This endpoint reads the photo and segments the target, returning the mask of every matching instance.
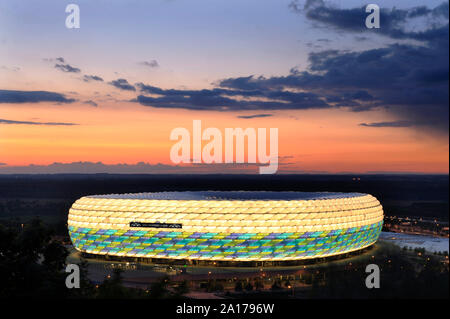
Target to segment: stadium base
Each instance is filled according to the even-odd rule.
[[[91,254],[84,252],[80,252],[82,257],[88,259],[86,260],[92,259],[108,261],[121,262],[136,263],[150,265],[184,266],[213,267],[277,267],[287,267],[319,264],[346,259],[365,254],[375,249],[374,243],[364,248],[340,254],[324,257],[311,258],[307,259],[290,260],[270,261],[217,261],[193,259],[181,259],[159,258],[135,257]]]

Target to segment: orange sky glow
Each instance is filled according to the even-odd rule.
[[[19,119],[26,121],[69,122],[79,125],[67,126],[54,126],[11,124],[0,126],[0,145],[1,161],[9,166],[46,165],[56,162],[67,163],[82,161],[99,162],[107,164],[147,162],[153,164],[172,164],[169,155],[174,141],[170,141],[169,136],[172,129],[178,127],[184,127],[192,132],[192,120],[202,119],[202,129],[209,127],[217,127],[223,132],[226,127],[279,127],[279,150],[280,162],[279,172],[287,171],[328,172],[403,172],[448,173],[448,147],[444,138],[440,139],[432,135],[428,136],[407,128],[375,128],[359,126],[369,115],[340,110],[276,111],[276,120],[272,117],[253,119],[238,119],[235,114],[181,110],[176,111],[150,108],[127,102],[123,102],[120,106],[104,104],[97,108],[85,105],[51,105],[44,103],[29,105],[3,105],[1,117]],[[378,112],[370,112],[374,122],[384,116]]]

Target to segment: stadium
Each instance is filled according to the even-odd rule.
[[[181,260],[191,263],[197,261],[223,262],[296,261],[334,256],[360,250],[375,243],[381,231],[383,220],[383,210],[379,201],[371,195],[359,193],[293,192],[204,191],[200,192],[173,192],[95,195],[82,197],[73,204],[69,212],[68,223],[70,237],[75,248],[88,255],[101,255],[117,258],[133,257],[137,260]]]

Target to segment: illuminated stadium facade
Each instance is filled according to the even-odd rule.
[[[376,198],[368,194],[350,193],[260,192],[225,192],[208,191],[204,192],[174,192],[98,195],[83,197],[75,202],[69,212],[68,223],[70,236],[75,247],[83,253],[98,255],[162,259],[222,261],[287,261],[311,259],[338,255],[362,249],[375,243],[381,231],[383,219],[382,207]]]

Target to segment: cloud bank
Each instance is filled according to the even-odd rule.
[[[69,98],[62,94],[54,92],[44,91],[30,91],[8,90],[0,90],[0,103],[31,103],[48,102],[71,103],[77,100]]]
[[[56,162],[48,165],[36,165],[32,164],[24,166],[14,166],[0,165],[0,174],[96,174],[100,173],[117,174],[198,174],[222,173],[231,174],[253,174],[258,173],[259,164],[202,164],[179,166],[181,165],[152,164],[141,162],[134,164],[105,164],[101,162],[83,162],[61,163]]]
[[[3,124],[11,124],[30,125],[35,125],[54,126],[69,126],[80,125],[76,123],[56,122],[45,122],[25,121],[18,121],[14,120],[0,119],[0,125]]]

